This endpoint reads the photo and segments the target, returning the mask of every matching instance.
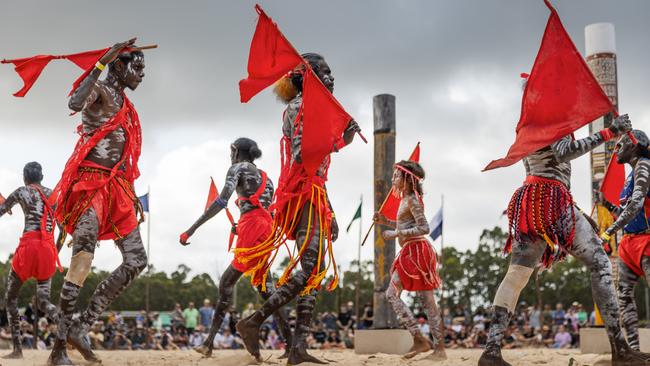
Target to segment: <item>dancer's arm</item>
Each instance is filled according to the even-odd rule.
[[[225,183],[221,191],[219,196],[189,229],[185,233],[188,237],[194,234],[194,233],[198,228],[217,214],[227,206],[228,201],[235,190],[239,181],[242,171],[243,164],[239,163],[231,166],[227,174]],[[180,243],[185,244],[182,239]]]
[[[380,225],[387,226],[393,229],[397,228],[396,227],[397,222],[389,219],[387,218],[379,212],[375,212],[374,217],[373,215],[373,220],[375,224]]]
[[[420,236],[429,234],[430,230],[426,217],[424,213],[424,206],[420,200],[414,195],[409,195],[403,199],[408,199],[408,206],[413,217],[415,222],[413,226],[409,228],[405,229],[399,229],[399,228],[395,230],[397,236],[401,238],[406,238]]]
[[[636,216],[643,207],[649,190],[650,190],[650,160],[646,159],[640,159],[637,163],[634,169],[634,189],[623,210],[620,214],[617,219],[605,232],[609,237],[617,231],[624,227]]]
[[[577,158],[592,150],[601,144],[606,141],[603,130],[585,138],[578,140],[573,140],[569,135],[552,144],[551,146],[555,156],[559,162],[567,162]],[[609,129],[614,136],[619,136],[631,130],[632,128],[631,123],[627,114],[615,118]]]
[[[24,187],[21,187],[16,190],[9,195],[1,204],[0,202],[0,217],[7,213],[11,214],[11,209],[14,205],[18,203],[20,194]]]
[[[99,93],[96,84],[98,79],[102,72],[103,68],[116,59],[122,50],[127,47],[132,46],[135,42],[135,38],[128,41],[117,43],[102,56],[98,62],[101,64],[102,69],[95,67],[81,83],[77,89],[74,92],[69,101],[69,108],[75,112],[79,112],[91,105],[99,98]]]

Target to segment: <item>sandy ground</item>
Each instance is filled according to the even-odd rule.
[[[186,365],[211,366],[238,366],[253,365],[253,359],[244,351],[215,351],[212,358],[207,359],[192,351],[98,351],[103,366],[167,366]],[[426,365],[455,366],[469,365],[476,366],[482,350],[447,350],[448,359],[444,361],[434,361],[426,359],[426,354],[407,361],[396,355],[379,354],[371,355],[357,355],[351,350],[311,351],[314,356],[331,362],[332,365],[358,366],[384,366],[401,365],[422,366]],[[576,350],[524,349],[520,350],[504,351],[504,358],[514,365],[531,366],[535,365],[556,366],[568,366],[574,358],[573,366],[596,365],[600,366],[609,365],[608,355],[581,354]],[[25,358],[21,360],[0,360],[1,366],[45,366],[50,351],[25,351]],[[263,351],[262,355],[266,361],[264,365],[284,365],[285,361],[276,359],[282,352],[272,351]],[[80,365],[89,365],[75,352],[70,352],[70,357]],[[315,365],[310,363],[303,363],[304,366]]]

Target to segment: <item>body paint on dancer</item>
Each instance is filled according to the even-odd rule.
[[[394,229],[381,232],[385,240],[398,239],[401,249],[391,268],[391,280],[385,296],[398,316],[399,323],[410,332],[413,338],[413,346],[404,357],[411,358],[420,353],[435,349],[434,356],[440,359],[446,359],[442,329],[442,318],[434,297],[434,290],[440,287],[441,280],[437,272],[437,256],[426,236],[430,233],[430,229],[424,211],[421,182],[425,175],[424,171],[418,163],[411,161],[401,161],[395,165],[392,181],[393,191],[399,193],[402,198],[398,210],[396,222],[390,221],[377,212],[374,217],[375,223],[389,226]],[[433,343],[422,334],[412,312],[400,297],[403,290],[416,292],[426,313],[433,338]]]
[[[616,144],[616,155],[618,164],[628,164],[632,167],[632,171],[627,178],[621,196],[621,208],[605,204],[610,207],[617,217],[616,221],[607,228],[600,237],[607,242],[613,234],[622,229],[624,234],[618,248],[618,297],[622,320],[626,333],[627,341],[633,349],[640,351],[638,327],[638,312],[634,297],[634,289],[641,276],[650,281],[650,226],[648,222],[650,212],[646,208],[650,201],[650,153],[648,149],[650,141],[645,133],[639,130],[633,130],[632,133],[636,140],[636,144],[626,135],[622,136]]]
[[[585,138],[574,141],[571,136],[567,136],[549,146],[531,154],[523,160],[527,176],[523,186],[516,191],[511,200],[508,210],[510,233],[505,250],[512,253],[510,266],[496,293],[486,347],[479,361],[479,366],[510,365],[501,357],[501,343],[520,293],[537,265],[551,266],[554,262],[570,254],[584,263],[591,272],[592,295],[604,319],[612,350],[612,365],[643,364],[650,356],[634,351],[625,340],[619,322],[619,309],[616,300],[611,265],[598,236],[590,222],[574,203],[569,188],[571,168],[570,161],[586,153],[614,136],[620,136],[631,130],[631,122],[626,114],[616,118],[610,127]]]
[[[49,319],[54,322],[58,322],[58,312],[55,306],[50,301],[51,278],[54,274],[58,260],[58,251],[55,245],[53,234],[54,226],[52,210],[47,200],[52,191],[48,188],[41,185],[43,177],[41,165],[36,162],[31,162],[25,165],[23,172],[23,178],[25,185],[12,192],[0,206],[0,217],[9,212],[14,205],[19,204],[24,214],[24,226],[23,235],[12,259],[12,268],[8,274],[5,298],[8,320],[11,330],[13,346],[13,352],[3,357],[9,359],[23,358],[20,331],[20,318],[18,312],[18,297],[23,283],[30,278],[37,279],[36,296],[39,310],[46,314]]]
[[[240,212],[240,219],[236,229],[238,236],[236,248],[251,247],[266,239],[270,235],[272,228],[272,219],[268,209],[271,203],[274,191],[272,180],[253,163],[262,153],[256,142],[247,138],[239,138],[231,146],[231,166],[227,172],[225,184],[219,196],[189,229],[181,235],[180,243],[184,245],[188,244],[187,240],[193,235],[198,228],[225,208],[232,194],[236,192],[238,197],[237,202]],[[259,266],[267,268],[270,264],[268,257],[261,257],[256,261],[242,263],[235,253],[235,257],[221,276],[219,284],[219,297],[209,334],[204,343],[195,350],[208,358],[212,354],[214,339],[222,324],[226,312],[232,304],[233,291],[234,287],[241,276]],[[282,309],[278,309],[274,314],[274,318],[279,324],[280,332],[286,343],[285,352],[287,356],[291,343],[291,331],[286,319],[286,315]],[[273,292],[275,287],[272,282],[270,276],[266,276],[266,291],[262,291],[261,285],[257,287],[261,297],[266,300]],[[255,277],[260,272],[252,273],[251,282],[257,282]]]
[[[58,189],[56,216],[73,237],[72,261],[61,290],[60,301],[61,314],[58,335],[48,362],[53,365],[73,365],[72,361],[68,358],[65,346],[67,339],[75,346],[86,360],[99,361],[85,338],[90,327],[107,307],[113,302],[147,265],[147,255],[139,232],[137,212],[142,212],[132,184],[139,175],[137,165],[141,147],[141,131],[137,112],[124,93],[125,89],[135,90],[144,78],[144,54],[140,51],[123,51],[134,45],[135,39],[113,45],[70,97],[69,108],[76,112],[81,112],[80,140],[63,173]],[[73,316],[80,290],[91,267],[97,240],[115,240],[123,259],[119,267],[97,286],[88,305],[73,322]],[[105,80],[97,80],[106,64],[110,70]]]
[[[256,359],[261,360],[258,338],[259,328],[266,318],[298,296],[296,327],[288,360],[289,366],[305,362],[325,363],[307,353],[307,337],[309,333],[315,305],[315,294],[326,272],[325,259],[329,246],[338,236],[338,226],[330,204],[325,185],[330,159],[329,154],[322,162],[315,176],[309,176],[302,164],[302,118],[297,118],[302,102],[302,83],[304,71],[303,65],[279,81],[275,90],[279,98],[288,105],[283,115],[283,132],[282,147],[283,165],[276,194],[274,218],[279,229],[270,240],[264,243],[266,250],[273,250],[287,240],[294,240],[300,254],[290,265],[280,279],[281,286],[274,292],[258,311],[237,323],[237,329],[241,335],[247,349]],[[302,55],[323,84],[331,93],[334,89],[334,79],[330,67],[322,56],[314,53],[308,53]],[[345,144],[351,143],[359,129],[356,121],[350,121],[341,138]],[[246,253],[252,256],[256,253]]]

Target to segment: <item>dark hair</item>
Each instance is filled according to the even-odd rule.
[[[42,170],[42,166],[37,162],[30,162],[25,165],[23,172],[23,177],[26,184],[40,184],[43,178]]]
[[[120,53],[115,60],[110,63],[109,64],[109,70],[113,70],[115,64],[118,60],[122,62],[124,66],[127,66],[136,56],[140,57],[144,57],[144,53],[140,50],[134,50],[136,51],[126,52]]]
[[[419,181],[415,182],[415,186],[413,188],[420,196],[423,194],[422,185],[420,181],[424,179],[425,177],[425,172],[421,165],[415,161],[407,160],[403,160],[395,164],[407,170],[417,177]],[[406,174],[403,173],[403,176],[406,177]],[[406,181],[410,181],[408,178]]]
[[[238,154],[241,159],[246,160],[252,162],[262,156],[262,152],[255,141],[249,138],[241,137],[236,140],[233,144],[237,150]]]
[[[309,64],[315,74],[318,74],[318,62],[325,59],[322,55],[315,53],[305,53],[301,55]],[[302,91],[303,75],[302,73],[295,72],[291,74],[291,79],[292,83],[296,89],[300,92]]]
[[[650,140],[646,134],[642,131],[637,129],[631,131],[632,134],[638,142],[637,146],[637,150],[640,156],[647,158],[650,158],[650,149],[649,151]],[[625,137],[629,140],[629,135]]]

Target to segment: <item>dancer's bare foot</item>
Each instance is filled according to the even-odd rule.
[[[201,354],[206,358],[210,358],[212,355],[212,348],[208,346],[204,345],[202,345],[195,348],[193,349],[197,352]]]
[[[447,359],[447,356],[444,348],[439,348],[434,350],[434,352],[426,356],[424,359],[435,361],[442,361]]]
[[[74,365],[67,355],[66,342],[58,339],[56,339],[49,357],[47,363],[48,366],[74,366]]]
[[[4,359],[21,359],[23,358],[23,354],[21,350],[13,350],[11,353],[1,357]]]
[[[259,312],[255,312],[250,316],[237,322],[236,325],[236,330],[240,335],[248,352],[256,359],[256,361],[261,363],[263,361],[259,349],[259,326],[256,318],[260,317]]]
[[[650,365],[650,354],[640,352],[629,349],[627,352],[612,355],[612,366],[615,366]]]
[[[308,354],[305,348],[292,347],[289,353],[287,361],[287,366],[291,366],[306,362],[318,364],[328,364],[328,362],[322,361],[315,357]]]
[[[481,356],[480,360],[479,358],[478,366],[512,366],[511,364],[502,359],[500,352],[498,356],[490,354],[484,352]]]
[[[409,351],[403,357],[408,359],[412,358],[418,354],[431,350],[431,345],[428,339],[421,334],[422,333],[417,333],[413,338],[413,345]]]
[[[69,330],[68,335],[68,341],[83,357],[87,361],[95,363],[102,363],[101,359],[95,354],[90,345],[85,338],[88,332],[85,326],[77,319],[75,319]]]

